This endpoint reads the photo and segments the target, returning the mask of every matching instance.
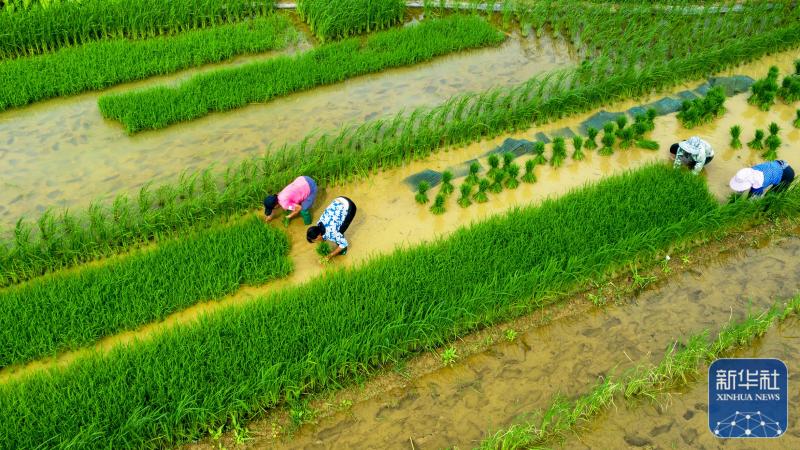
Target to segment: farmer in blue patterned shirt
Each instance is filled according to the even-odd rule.
[[[731,179],[729,184],[732,189],[737,192],[743,192],[748,191],[748,195],[752,197],[762,196],[769,187],[771,192],[776,193],[787,189],[795,178],[795,173],[791,166],[784,160],[776,160],[759,164],[750,168],[744,168],[738,171],[735,176]]]
[[[337,197],[323,212],[317,224],[307,229],[307,241],[310,243],[319,242],[323,240],[335,243],[338,246],[325,258],[328,260],[339,254],[346,254],[349,244],[344,235],[352,221],[356,213],[356,206],[348,197]]]

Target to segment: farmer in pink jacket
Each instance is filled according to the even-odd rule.
[[[278,207],[290,212],[287,217],[289,220],[301,214],[305,224],[311,224],[311,218],[310,209],[315,199],[317,191],[317,186],[315,182],[312,178],[305,176],[300,176],[282,190],[280,193],[267,196],[263,202],[265,210],[265,220],[268,221],[272,220],[277,211]]]

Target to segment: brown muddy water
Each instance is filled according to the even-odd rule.
[[[568,449],[610,449],[633,448],[666,449],[688,448],[699,449],[729,448],[736,449],[800,449],[800,430],[797,425],[800,412],[800,392],[797,388],[800,376],[800,319],[792,318],[773,328],[752,346],[732,356],[746,358],[777,358],[786,362],[789,369],[789,426],[786,434],[779,439],[717,439],[708,427],[708,391],[707,368],[702,371],[700,378],[687,389],[673,394],[659,404],[627,404],[620,401],[616,408],[592,420],[587,427],[568,439],[563,448]]]
[[[602,376],[612,373],[620,374],[627,369],[643,363],[657,363],[672,342],[707,329],[715,334],[729,319],[743,319],[749,307],[756,311],[765,310],[775,299],[791,297],[800,291],[800,238],[790,237],[718,262],[707,264],[676,275],[660,288],[644,292],[628,304],[592,310],[587,314],[570,316],[519,334],[515,341],[496,344],[486,351],[466,357],[452,368],[442,368],[411,380],[403,387],[394,387],[298,430],[292,439],[272,441],[272,424],[264,421],[251,424],[249,428],[254,439],[246,444],[246,448],[410,449],[433,449],[449,447],[472,448],[489,432],[509,426],[521,416],[547,407],[556,393],[572,396],[584,394]],[[640,422],[628,415],[614,421],[623,432],[626,424],[637,423],[626,430],[649,436],[664,432],[657,420]],[[694,443],[711,441],[698,438],[705,433],[703,411],[691,406],[698,426],[673,448],[697,448]],[[623,441],[605,440],[604,429],[612,426],[599,426],[589,435],[597,440],[591,448],[630,448]],[[798,368],[797,349],[784,358],[793,374]],[[686,427],[674,426],[673,434],[678,435]],[[685,407],[674,408],[674,414],[683,415]]]
[[[502,46],[444,56],[431,62],[364,76],[230,112],[217,114],[162,130],[129,137],[118,123],[103,119],[97,107],[98,92],[38,103],[26,108],[0,113],[0,225],[11,225],[22,215],[36,215],[49,207],[84,207],[95,198],[108,198],[120,193],[133,193],[146,182],[164,183],[174,181],[181,172],[201,170],[215,164],[224,165],[263,153],[268,145],[296,141],[314,131],[334,131],[346,124],[388,116],[400,111],[439,104],[459,93],[518,84],[540,73],[573,64],[567,46],[549,39],[512,35]],[[117,92],[137,87],[176,83],[199,70],[192,70],[174,75],[116,87],[105,92]],[[271,54],[237,59],[228,65],[268,58]]]
[[[333,266],[350,266],[364,262],[374,255],[391,251],[398,247],[414,245],[447,235],[463,225],[479,221],[512,208],[537,204],[546,198],[558,196],[592,181],[655,161],[669,162],[667,149],[671,143],[689,134],[677,122],[675,114],[658,117],[653,137],[661,144],[662,150],[656,152],[638,149],[619,151],[605,158],[592,151],[586,153],[586,159],[579,162],[568,159],[562,167],[536,166],[538,182],[534,184],[521,183],[519,188],[490,195],[490,202],[462,208],[456,204],[457,194],[450,196],[445,214],[437,216],[430,213],[427,205],[421,206],[415,202],[412,190],[404,182],[405,178],[426,169],[440,171],[481,155],[498,146],[508,137],[533,139],[533,134],[569,127],[574,129],[592,113],[551,123],[543,127],[505,136],[434,154],[430,158],[372,176],[365,180],[321,191],[315,206],[315,217],[335,196],[344,195],[354,200],[358,207],[358,212],[347,234],[352,247],[347,256],[337,258]],[[174,325],[195,320],[202,314],[212,313],[226,307],[251,301],[281,287],[305,281],[327,269],[319,264],[315,248],[305,242],[305,226],[297,219],[287,230],[292,244],[290,255],[296,270],[288,278],[260,286],[246,287],[222,300],[198,304],[158,322],[104,339],[96,346],[19,366],[10,367],[0,370],[0,381],[22,376],[26,373],[55,365],[66,365],[77,357],[94,350],[105,350],[138,339],[146,339],[154,333]],[[723,199],[728,193],[727,181],[738,168],[759,162],[759,153],[746,148],[739,150],[728,149],[728,128],[735,123],[743,125],[743,141],[749,140],[755,127],[764,128],[772,120],[781,124],[784,146],[778,153],[796,167],[800,166],[800,130],[790,128],[794,111],[786,105],[776,105],[770,112],[763,112],[747,104],[745,94],[727,99],[728,113],[717,122],[691,131],[708,139],[719,154],[703,173],[713,192]],[[736,70],[754,75],[766,72],[768,65],[780,63],[788,69],[797,53],[780,55]],[[649,102],[651,98],[614,104],[607,110],[616,111]],[[523,167],[526,156],[517,160]],[[436,194],[435,187],[430,194],[431,200]]]

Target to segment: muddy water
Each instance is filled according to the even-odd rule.
[[[302,427],[292,440],[278,445],[288,448],[363,448],[408,449],[412,440],[415,449],[432,449],[453,446],[471,449],[488,431],[508,426],[520,415],[547,407],[556,392],[574,396],[584,393],[603,375],[622,371],[637,364],[659,361],[671,341],[708,329],[715,333],[730,318],[742,318],[750,305],[759,311],[778,298],[787,298],[800,291],[800,238],[789,238],[759,250],[748,250],[745,254],[676,276],[663,288],[643,293],[633,304],[599,310],[563,320],[523,333],[512,343],[503,343],[465,359],[453,368],[444,368],[411,381],[409,386],[384,392],[369,400],[355,404],[347,411],[322,419],[319,424]],[[623,445],[597,445],[592,448],[627,448]],[[263,423],[249,427],[259,437]],[[266,441],[251,442],[251,448],[263,447]]]
[[[711,433],[708,426],[708,396],[707,367],[702,373],[702,377],[687,390],[674,394],[662,405],[645,404],[638,406],[623,404],[592,421],[587,428],[568,440],[563,447],[567,449],[657,448],[684,448],[707,449],[719,448],[800,449],[800,431],[797,426],[800,413],[800,392],[796,387],[800,379],[800,320],[793,318],[771,330],[753,346],[733,356],[748,358],[779,358],[788,364],[790,378],[789,403],[789,425],[787,434],[778,439],[738,439],[720,440]]]
[[[346,266],[362,263],[375,254],[388,252],[400,246],[409,246],[447,235],[459,227],[516,207],[536,204],[545,198],[561,195],[588,182],[654,161],[668,161],[666,150],[671,143],[686,135],[673,114],[657,118],[653,137],[661,143],[662,151],[657,152],[635,149],[620,151],[609,157],[598,156],[595,152],[587,152],[585,160],[578,162],[568,159],[563,167],[537,166],[536,173],[539,181],[532,185],[522,183],[518,189],[490,195],[490,202],[462,208],[455,203],[456,193],[449,198],[445,215],[435,216],[428,211],[428,206],[416,205],[412,190],[403,182],[405,178],[422,170],[429,169],[440,171],[481,155],[501,144],[507,137],[533,139],[533,134],[568,127],[575,129],[592,113],[555,122],[543,127],[504,136],[436,154],[424,161],[417,162],[373,176],[366,180],[319,192],[315,215],[336,196],[345,195],[356,201],[359,211],[347,234],[352,247],[348,255],[337,259],[334,266]],[[785,145],[779,154],[800,168],[800,131],[791,127],[789,106],[777,105],[769,112],[763,112],[746,104],[746,94],[727,100],[728,113],[719,122],[691,132],[702,134],[717,148],[718,155],[702,176],[708,177],[711,189],[723,199],[728,193],[727,182],[736,169],[759,161],[759,154],[746,148],[735,152],[727,147],[727,131],[729,124],[738,123],[744,127],[744,140],[748,140],[755,126],[762,128],[771,121],[778,121],[784,129],[782,135]],[[290,255],[295,265],[295,272],[286,279],[260,286],[243,288],[235,294],[219,301],[203,303],[174,314],[163,321],[104,339],[94,349],[106,350],[120,344],[143,338],[175,324],[196,320],[200,314],[211,313],[221,308],[250,301],[283,286],[303,282],[325,270],[319,263],[314,247],[305,242],[305,226],[299,220],[292,223],[287,231],[293,244]],[[91,348],[35,362],[29,365],[0,370],[0,381],[56,364],[63,365],[88,352]],[[796,54],[783,54],[737,70],[755,75],[766,71],[767,66],[778,63],[787,70]],[[660,98],[654,95],[653,99],[643,99],[611,105],[608,110],[619,111]],[[675,92],[697,85],[678,87]],[[517,161],[524,166],[525,156]],[[435,187],[429,197],[435,196]]]
[[[315,130],[334,131],[346,123],[361,122],[421,106],[436,105],[460,92],[485,90],[492,87],[518,84],[537,74],[570,64],[568,48],[547,39],[513,37],[499,47],[466,52],[440,58],[428,63],[366,76],[227,113],[213,114],[205,118],[159,131],[128,137],[118,123],[104,120],[97,107],[98,92],[45,102],[23,109],[0,113],[0,224],[10,224],[23,214],[31,214],[53,206],[67,207],[84,206],[92,199],[136,191],[144,182],[153,181],[157,184],[174,181],[181,172],[203,169],[215,163],[222,165],[262,153],[268,145],[295,141]],[[139,83],[136,87],[178,82],[195,71]],[[117,91],[130,89],[131,84],[111,89]],[[240,61],[265,58],[261,56]]]

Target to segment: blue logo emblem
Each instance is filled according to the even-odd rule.
[[[779,359],[717,359],[710,366],[708,375],[709,387],[709,426],[712,433],[721,438],[775,438],[785,434],[788,421],[788,367]]]

